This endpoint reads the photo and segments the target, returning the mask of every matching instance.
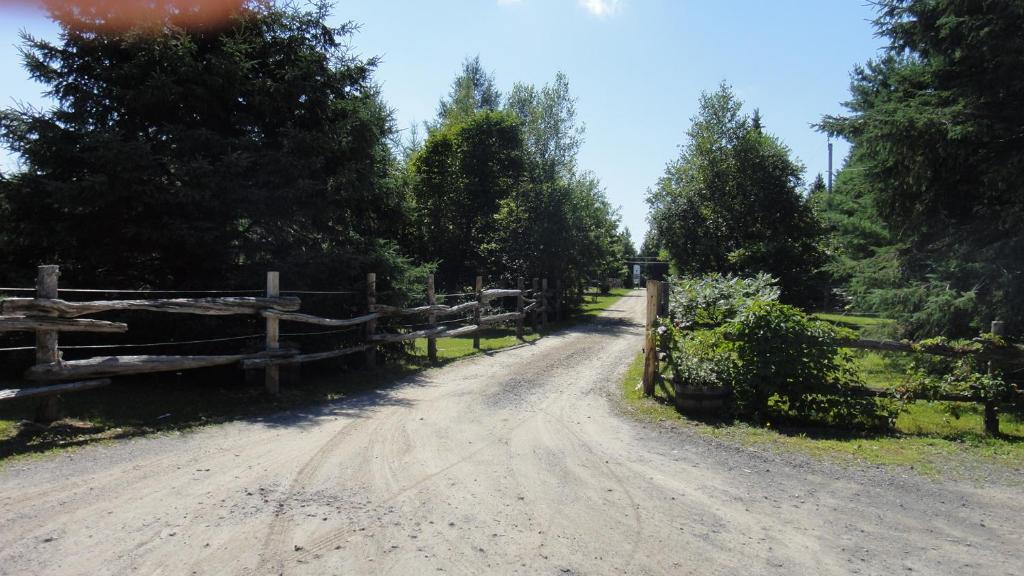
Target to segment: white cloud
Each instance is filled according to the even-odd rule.
[[[606,17],[618,12],[622,4],[622,0],[578,0],[580,5],[593,15],[600,17]]]

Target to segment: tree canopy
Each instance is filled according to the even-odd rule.
[[[477,59],[467,60],[447,100],[442,101],[436,121],[427,125],[430,130],[425,143],[410,157],[409,170],[414,206],[414,223],[408,241],[419,258],[438,261],[439,286],[453,290],[468,285],[478,273],[511,281],[517,276],[546,277],[579,289],[589,281],[622,275],[624,255],[617,211],[609,204],[595,175],[578,170],[576,158],[585,132],[577,117],[567,77],[559,72],[553,83],[539,87],[517,82],[503,103],[492,78]]]
[[[702,274],[710,272],[749,274],[765,272],[779,278],[786,300],[806,303],[814,294],[810,280],[823,261],[819,247],[820,231],[817,221],[800,192],[803,167],[790,158],[790,151],[777,138],[765,132],[760,113],[751,118],[742,113],[742,104],[728,85],[722,84],[716,91],[703,94],[679,158],[669,163],[662,178],[648,196],[651,228],[660,245],[666,249],[676,269],[686,274]]]
[[[1024,317],[1024,232],[1019,223],[1024,212],[1024,192],[1019,175],[1024,167],[1024,80],[1018,72],[1024,65],[1024,3],[996,1],[960,2],[952,0],[881,0],[875,29],[890,42],[883,56],[853,69],[848,114],[823,118],[821,129],[852,141],[853,155],[825,206],[851,261],[846,271],[857,306],[897,316],[911,333],[961,335],[976,333],[994,318],[1017,319]]]
[[[270,268],[284,270],[293,281],[339,285],[357,280],[366,269],[401,271],[407,266],[394,244],[404,220],[404,196],[392,181],[395,161],[387,145],[393,122],[371,78],[377,61],[357,58],[346,46],[352,25],[329,26],[327,2],[300,9],[292,5],[248,1],[221,26],[164,25],[112,30],[95,19],[62,12],[60,41],[50,42],[24,35],[23,56],[25,67],[55,101],[52,110],[15,107],[0,111],[0,140],[20,156],[23,168],[0,181],[0,264],[10,277],[29,276],[37,263],[60,263],[64,277],[74,283],[172,287],[210,282],[222,287]]]

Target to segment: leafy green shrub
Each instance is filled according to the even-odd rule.
[[[918,342],[916,346],[921,348],[944,347],[969,352],[963,356],[949,357],[922,355],[914,359],[911,371],[912,378],[909,383],[894,391],[897,396],[908,399],[937,399],[949,395],[959,395],[981,402],[991,401],[1000,402],[1020,402],[1023,397],[1019,386],[1004,379],[1000,371],[989,364],[986,360],[1007,347],[1007,343],[999,337],[988,335],[971,341],[961,340],[951,340],[941,337]],[[959,412],[956,404],[948,404],[947,411],[958,418]]]
[[[669,309],[674,320],[682,327],[705,326],[718,326],[732,318],[735,314],[754,301],[777,301],[780,293],[776,280],[768,274],[760,273],[755,276],[747,278],[728,275],[713,274],[697,277],[673,277],[669,279],[670,286]]]
[[[775,302],[754,301],[740,311],[736,319],[717,330],[722,339],[732,342],[738,369],[734,383],[736,408],[739,415],[763,420],[771,414],[819,423],[858,427],[879,427],[890,423],[895,417],[888,406],[857,394],[856,389],[863,386],[847,355],[835,346],[839,340],[854,337],[853,332],[813,318],[794,307]]]
[[[733,344],[724,340],[718,332],[707,330],[689,332],[684,329],[669,322],[664,322],[658,329],[659,343],[667,354],[666,363],[674,381],[690,386],[719,387],[731,386],[736,379],[739,367],[732,349]]]

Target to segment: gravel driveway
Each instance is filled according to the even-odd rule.
[[[634,292],[596,322],[505,351],[482,355],[417,375],[396,386],[329,405],[177,434],[114,442],[5,466],[0,472],[0,573],[7,574],[715,574],[951,574],[1018,575],[1024,573],[1024,496],[1018,489],[937,482],[877,468],[852,469],[730,446],[689,433],[629,420],[616,402],[617,383],[642,344],[643,292]]]

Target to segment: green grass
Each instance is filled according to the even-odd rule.
[[[496,328],[480,332],[480,349],[473,348],[473,335],[469,336],[437,339],[437,356],[439,361],[444,362],[476,354],[508,348],[526,342],[531,342],[540,338],[540,334],[530,329],[525,329],[523,341],[516,339],[514,328]],[[415,341],[414,355],[425,357],[427,353],[427,339],[419,339]]]
[[[820,319],[839,324],[845,325],[854,329],[858,329],[872,326],[889,325],[895,322],[885,318],[829,313],[816,313],[813,315]]]
[[[605,295],[599,295],[593,294],[588,296],[588,300],[584,302],[580,313],[583,317],[590,318],[595,317],[610,307],[622,297],[631,292],[631,290],[624,288],[613,288],[609,294]]]
[[[426,359],[426,339],[418,339],[408,354],[395,353],[386,356],[386,364],[373,370],[349,369],[340,364],[322,363],[305,366],[299,376],[282,367],[281,395],[273,397],[263,393],[262,372],[255,372],[253,381],[241,382],[235,367],[184,373],[180,378],[173,375],[154,375],[132,378],[117,378],[111,387],[62,396],[61,403],[66,418],[48,427],[20,426],[19,421],[32,419],[37,400],[0,402],[0,459],[18,455],[28,455],[113,439],[165,431],[185,429],[239,419],[259,419],[279,411],[314,406],[385,386],[430,367]],[[437,339],[439,365],[475,354],[496,351],[522,344],[515,336],[515,327],[499,327],[480,332],[480,350],[473,349],[473,336]],[[589,320],[612,305],[626,290],[608,296],[589,295],[583,310],[575,317],[551,324],[544,331],[556,330]],[[543,336],[527,328],[523,337],[527,343]]]
[[[621,383],[623,401],[629,411],[639,418],[651,421],[670,422],[709,436],[741,444],[794,451],[818,458],[841,462],[856,462],[912,468],[927,476],[942,476],[970,469],[974,463],[980,462],[1024,471],[1024,421],[1019,414],[1001,414],[1001,438],[984,437],[980,407],[968,404],[957,404],[964,411],[959,419],[949,416],[938,403],[917,402],[898,418],[894,431],[886,434],[868,434],[816,429],[776,429],[739,422],[717,422],[691,418],[679,413],[672,404],[672,391],[660,386],[655,399],[643,397],[638,385],[642,376],[643,356],[639,354],[630,365]]]

